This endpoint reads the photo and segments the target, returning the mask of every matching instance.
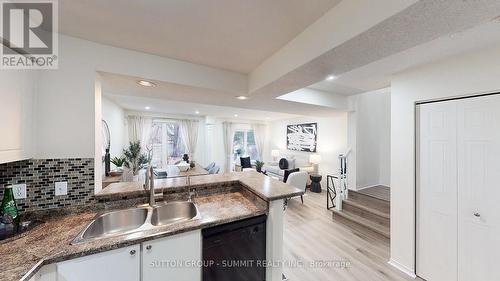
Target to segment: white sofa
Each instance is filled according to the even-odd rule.
[[[263,166],[262,170],[266,172],[268,176],[276,178],[283,181],[285,173],[285,170],[280,169],[279,164],[279,160],[283,158],[287,159],[289,165],[287,170],[292,170],[297,168],[301,171],[308,172],[310,174],[314,173],[314,169],[312,165],[306,161],[291,155],[282,155],[284,156],[278,157],[278,161],[272,161],[267,163]],[[310,179],[308,179],[308,184],[310,183]]]

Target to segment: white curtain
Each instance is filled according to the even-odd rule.
[[[256,145],[257,151],[260,159],[258,160],[263,161],[263,154],[266,137],[266,125],[262,124],[252,124],[252,131],[253,129]]]
[[[231,160],[233,152],[233,143],[234,133],[233,124],[230,122],[222,122],[223,130],[224,151],[225,155],[225,171],[228,172],[232,171],[232,162]]]
[[[128,116],[127,118],[128,122],[128,126],[129,142],[133,142],[140,141],[141,145],[141,149],[144,154],[148,149],[151,142],[152,121],[152,117],[136,116]]]
[[[193,159],[194,155],[196,148],[198,136],[199,125],[199,121],[197,120],[180,120],[179,122],[180,132],[182,136],[183,141],[187,150],[187,154]]]

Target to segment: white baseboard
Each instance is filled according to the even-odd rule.
[[[378,186],[387,186],[383,184],[375,184],[373,185],[365,186],[361,187],[357,187],[355,190],[355,191],[359,191],[365,189]]]
[[[403,265],[399,263],[398,262],[391,259],[391,260],[388,261],[388,265],[389,263],[390,265],[414,279],[417,277],[414,271],[415,270],[410,269]]]

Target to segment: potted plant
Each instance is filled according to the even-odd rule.
[[[111,159],[110,162],[115,165],[116,169],[111,171],[110,170],[110,175],[113,176],[118,176],[122,174],[123,172],[123,170],[122,166],[123,166],[125,162],[125,158],[123,157],[115,157]]]
[[[115,165],[118,170],[122,170],[122,167],[125,162],[125,158],[123,157],[115,157],[111,159],[111,163]]]
[[[255,163],[256,169],[256,171],[260,173],[262,172],[262,168],[264,164],[264,162],[262,161],[257,160]]]
[[[151,161],[151,157],[149,155],[141,154],[141,148],[140,141],[135,141],[137,142],[130,142],[129,147],[129,148],[124,150],[123,152],[125,160],[123,164],[126,168],[130,169],[134,177],[138,176],[139,171],[143,165],[147,164]]]
[[[191,159],[190,163],[190,167],[191,169],[195,168],[195,161],[192,161]]]

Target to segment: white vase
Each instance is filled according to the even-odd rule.
[[[125,168],[123,173],[122,176],[122,181],[124,182],[128,182],[133,181],[134,176],[132,171],[130,169],[126,168]]]

